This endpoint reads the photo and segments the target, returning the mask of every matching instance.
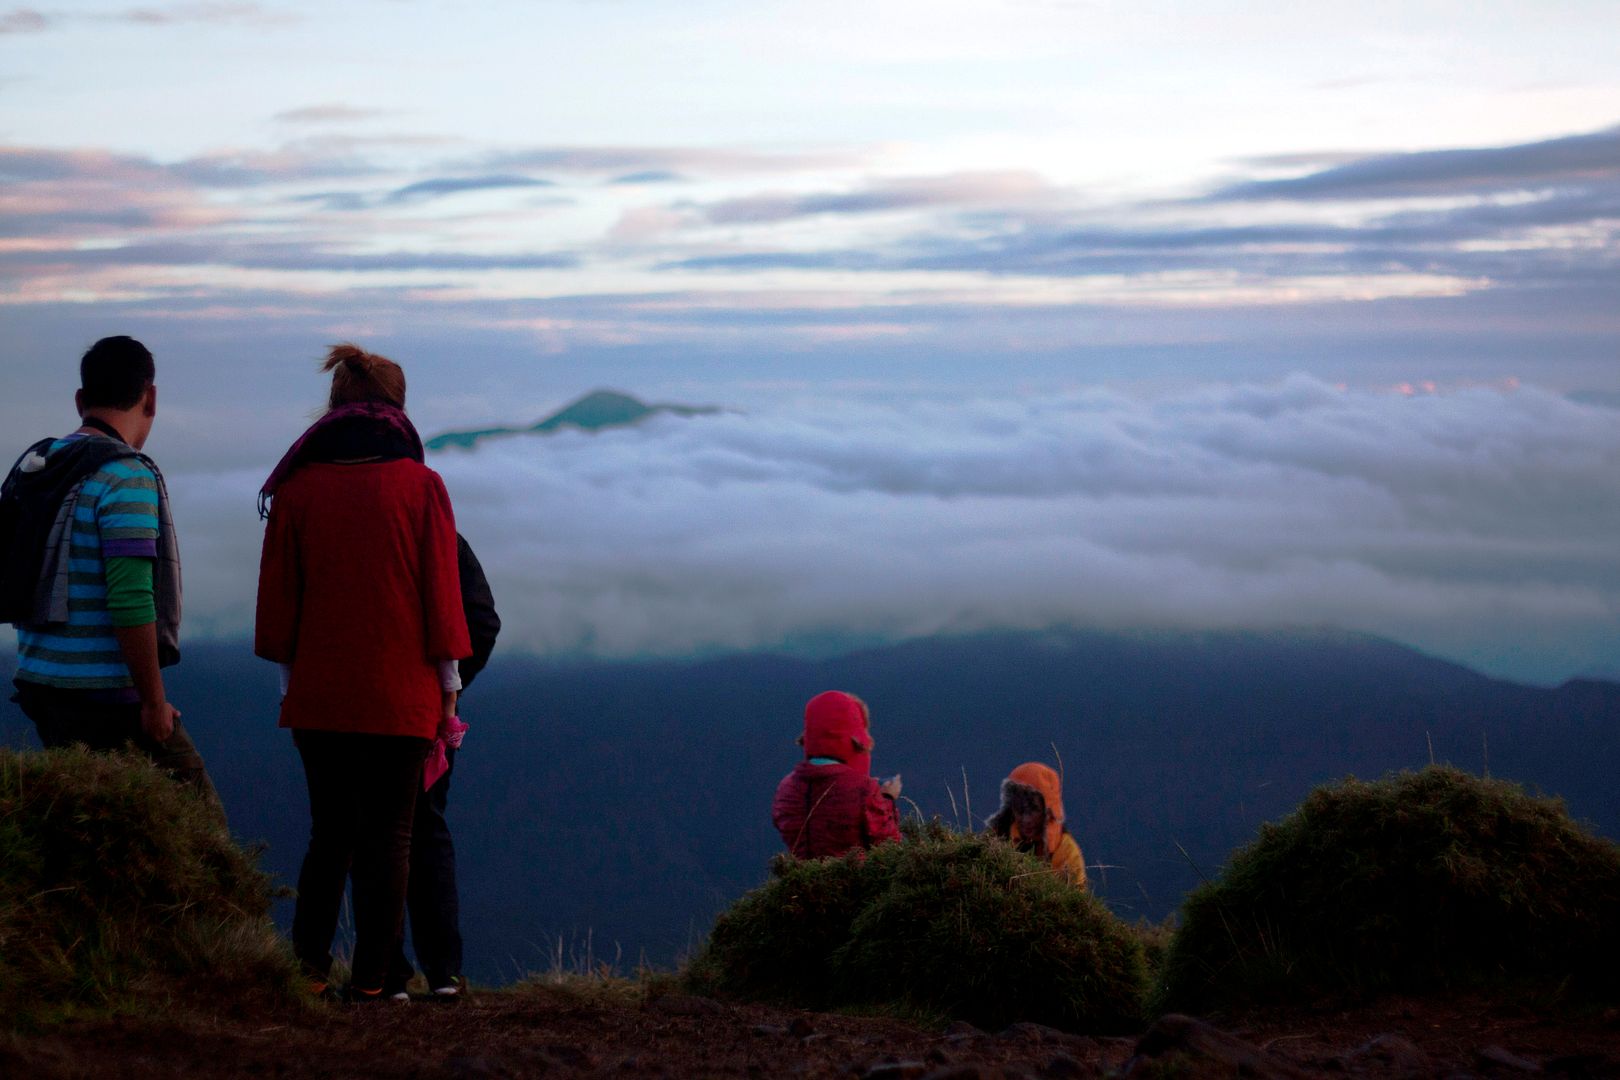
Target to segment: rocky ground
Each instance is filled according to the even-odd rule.
[[[527,1077],[837,1077],[896,1080],[902,1078],[1239,1077],[1620,1077],[1620,1011],[1554,1009],[1461,1000],[1396,999],[1345,1009],[1276,1011],[1203,1020],[1167,1016],[1143,1034],[1108,1038],[1082,1037],[1024,1023],[994,1034],[959,1023],[943,1029],[885,1019],[802,1013],[672,994],[647,998],[633,989],[527,988],[478,995],[452,1007],[432,1004],[298,1007],[259,1005],[179,1004],[156,1015],[70,1022],[33,1035],[0,1037],[0,1076],[24,1078],[327,1077],[364,1076],[456,1080]]]

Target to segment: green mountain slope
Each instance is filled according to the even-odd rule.
[[[669,404],[647,404],[630,395],[608,390],[598,390],[585,395],[553,414],[528,427],[499,427],[446,432],[429,439],[425,446],[430,452],[451,449],[474,449],[483,440],[522,434],[547,434],[569,427],[592,432],[633,425],[659,413],[687,417],[712,414],[722,411],[718,407]]]

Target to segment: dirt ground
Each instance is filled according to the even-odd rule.
[[[1178,1077],[1498,1077],[1507,1076],[1620,1077],[1620,1015],[1615,1010],[1553,1013],[1516,1005],[1396,999],[1342,1011],[1271,1012],[1201,1021],[1166,1021],[1143,1037],[1087,1038],[1025,1024],[992,1034],[968,1027],[922,1028],[894,1020],[804,1013],[671,994],[642,1001],[633,995],[528,988],[479,994],[455,1006],[433,1005],[175,1007],[161,1016],[69,1022],[40,1035],[0,1037],[0,1076],[21,1078],[358,1077],[476,1080],[523,1077],[860,1077],[869,1080],[1127,1076]]]

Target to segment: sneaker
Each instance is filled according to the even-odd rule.
[[[405,1004],[410,1002],[409,994],[403,989],[396,990],[391,987],[385,987],[374,990],[367,990],[355,987],[351,984],[344,992],[343,999],[346,1004],[353,1005],[380,1003]]]
[[[322,1002],[335,1002],[341,1000],[341,995],[337,988],[332,985],[329,973],[307,964],[300,964],[303,987],[312,998]]]
[[[319,1001],[327,1003],[339,1003],[342,997],[338,990],[330,984],[327,980],[313,977],[308,977],[304,986],[310,996]]]
[[[430,1000],[441,1003],[452,1003],[458,1001],[462,997],[465,985],[464,980],[459,976],[454,976],[445,981],[442,985],[432,987],[430,991]]]

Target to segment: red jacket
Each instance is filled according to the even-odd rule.
[[[260,568],[255,645],[258,656],[292,666],[288,693],[281,706],[281,727],[434,738],[442,709],[437,663],[472,655],[459,586],[456,535],[451,505],[440,476],[417,461],[403,458],[363,464],[306,463],[279,487],[270,510]]]
[[[877,780],[845,764],[816,765],[804,760],[780,783],[773,802],[772,819],[785,844],[796,857],[809,859],[841,855],[851,850],[864,850],[882,842],[901,839],[895,800],[881,794]]]

